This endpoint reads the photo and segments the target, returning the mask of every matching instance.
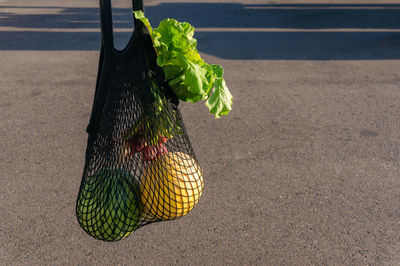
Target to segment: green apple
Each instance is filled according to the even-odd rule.
[[[141,218],[140,204],[139,187],[134,177],[124,170],[118,169],[103,169],[87,179],[79,193],[76,208],[76,212],[79,224],[90,235],[98,239],[106,241],[116,241],[125,238],[139,227]]]

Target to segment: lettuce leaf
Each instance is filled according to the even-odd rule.
[[[179,22],[174,19],[166,19],[160,22],[159,26],[153,29],[142,11],[134,11],[135,18],[141,20],[149,30],[153,41],[153,45],[157,54],[157,63],[163,70],[165,76],[174,92],[180,100],[194,103],[203,100],[211,113],[215,114],[215,118],[228,114],[232,108],[232,96],[223,77],[223,68],[219,65],[209,65],[202,59],[197,49],[197,40],[193,38],[195,30],[193,26],[186,22]]]
[[[148,28],[151,35],[152,35],[152,28],[149,21],[144,15],[143,11],[133,11],[135,18],[139,20]]]
[[[222,115],[227,115],[231,111],[232,107],[232,96],[229,90],[226,85],[226,83],[222,76],[224,72],[222,67],[219,65],[212,65],[213,70],[216,77],[214,83],[214,91],[208,99],[205,104],[209,109],[211,113],[215,114],[215,117],[218,118]]]

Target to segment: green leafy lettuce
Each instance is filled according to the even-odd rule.
[[[200,56],[196,48],[197,44],[197,40],[193,38],[194,32],[194,27],[186,22],[179,22],[174,19],[166,19],[160,22],[158,28],[152,28],[148,20],[144,15],[142,11],[134,11],[135,18],[141,20],[149,30],[153,41],[153,45],[157,54],[157,63],[163,70],[165,76],[174,92],[180,100],[194,103],[201,100],[206,100],[205,104],[211,113],[215,114],[216,118],[229,113],[232,108],[232,96],[223,77],[223,68],[219,65],[211,65],[206,63]]]

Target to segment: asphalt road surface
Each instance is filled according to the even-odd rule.
[[[221,64],[225,70],[225,78],[234,98],[233,112],[216,121],[202,103],[180,105],[183,116],[198,158],[204,170],[205,190],[201,200],[189,215],[175,221],[156,223],[143,227],[121,242],[107,243],[90,238],[79,226],[75,217],[75,202],[82,174],[87,137],[85,130],[90,114],[97,72],[100,43],[98,0],[63,0],[0,0],[0,265],[297,265],[400,265],[400,3],[396,1],[252,1],[220,0],[195,2],[187,0],[173,1],[145,0],[146,12],[154,26],[163,18],[172,17],[192,23],[197,29],[198,49],[207,62]],[[113,4],[116,46],[123,48],[133,28],[129,0],[114,0]]]

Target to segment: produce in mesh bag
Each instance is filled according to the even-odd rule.
[[[194,159],[187,154],[179,152],[172,152],[164,155],[157,159],[152,161],[145,169],[140,185],[141,199],[144,205],[150,212],[153,217],[162,220],[176,219],[188,213],[198,201],[202,193],[203,185],[203,180],[201,168]]]
[[[96,238],[107,241],[113,241],[123,239],[133,232],[140,225],[140,210],[139,187],[131,175],[123,170],[115,169],[104,169],[89,178],[80,192],[77,202],[77,213],[78,221],[83,229],[89,234]]]
[[[125,50],[117,51],[113,46],[113,38],[111,8],[110,0],[100,0],[102,35],[102,44],[95,97],[90,122],[87,129],[89,134],[84,171],[76,205],[76,212],[79,224],[89,235],[104,241],[117,241],[125,238],[137,229],[149,223],[180,218],[192,210],[202,194],[204,185],[203,174],[195,155],[184,125],[178,106],[180,100],[192,102],[203,100],[211,113],[217,118],[231,111],[232,97],[223,78],[222,66],[208,64],[202,60],[196,48],[196,41],[193,37],[194,28],[189,24],[170,19],[163,20],[158,28],[152,29],[142,11],[135,11],[135,30]]]

